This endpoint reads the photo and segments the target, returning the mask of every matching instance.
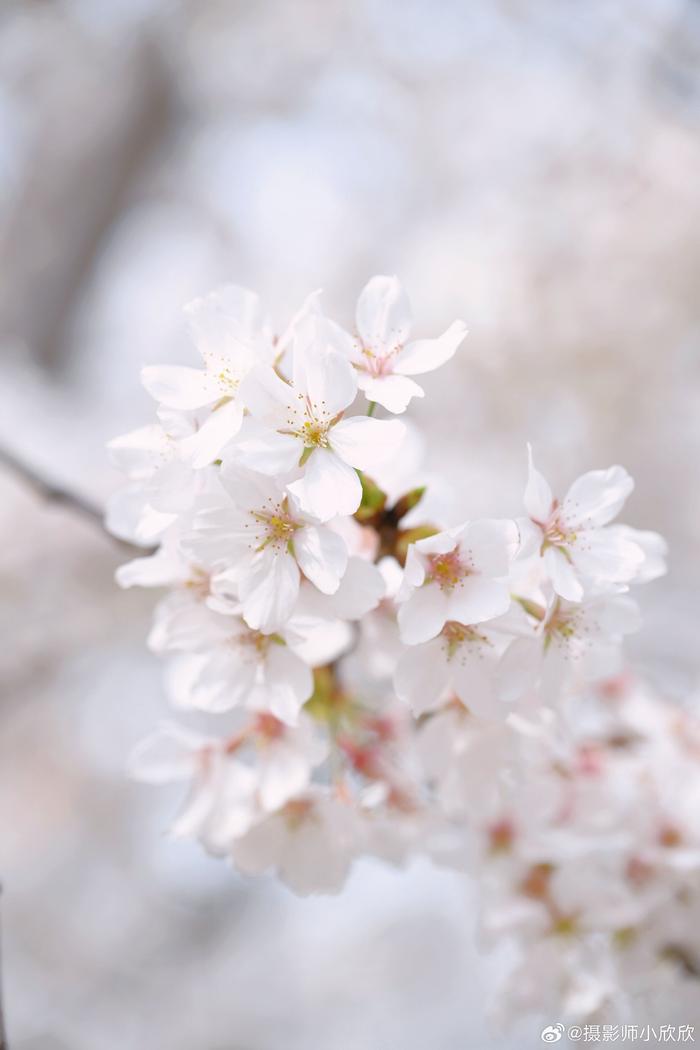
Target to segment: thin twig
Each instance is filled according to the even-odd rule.
[[[117,538],[107,530],[104,520],[104,510],[98,505],[78,494],[46,478],[35,469],[24,462],[13,453],[0,446],[0,465],[5,466],[37,493],[42,499],[48,502],[60,504],[95,525],[114,543],[131,552],[137,551],[140,555],[146,555],[152,551]],[[3,1050],[3,1045],[0,1041],[0,1050]]]

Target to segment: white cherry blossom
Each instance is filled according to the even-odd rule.
[[[636,603],[627,595],[600,595],[582,603],[555,598],[541,622],[533,626],[529,637],[518,638],[511,643],[503,656],[498,673],[500,693],[505,700],[512,700],[532,689],[539,688],[546,703],[555,700],[564,685],[572,681],[588,681],[613,675],[621,666],[621,644],[626,635],[640,629],[640,615]]]
[[[456,321],[438,338],[408,341],[412,323],[411,307],[397,276],[374,276],[360,293],[356,311],[356,335],[352,337],[336,325],[331,325],[333,342],[345,355],[357,371],[359,387],[370,401],[378,403],[393,413],[403,413],[413,397],[424,397],[424,390],[411,376],[431,372],[449,361],[467,334],[464,322]]]
[[[225,285],[209,294],[193,301],[184,308],[193,340],[203,360],[204,369],[167,365],[145,367],[142,372],[143,385],[159,404],[170,409],[192,411],[207,409],[207,413],[199,421],[195,432],[183,442],[182,452],[196,468],[212,462],[240,428],[245,408],[238,394],[241,382],[254,366],[263,363],[271,364],[285,349],[299,320],[315,307],[315,296],[310,297],[292,321],[280,340],[276,340],[255,293],[234,285]]]
[[[495,672],[506,641],[482,624],[464,625],[455,621],[448,621],[438,636],[426,642],[405,649],[399,660],[394,676],[394,684],[398,697],[409,705],[416,716],[437,708],[452,695],[456,695],[466,708],[487,719],[505,717],[509,710],[498,700],[495,689]]]
[[[415,645],[436,637],[449,620],[471,626],[492,619],[506,612],[510,604],[508,574],[511,557],[517,543],[518,534],[515,524],[509,521],[484,519],[472,522],[418,541],[409,547],[403,583],[398,595],[398,623],[404,644]]]
[[[623,530],[605,528],[618,514],[634,486],[633,480],[622,467],[616,466],[584,474],[573,483],[561,503],[553,497],[549,484],[534,466],[531,449],[528,445],[529,472],[524,501],[526,510],[534,529],[534,539],[555,592],[569,601],[580,601],[585,593],[626,584],[634,579],[645,561],[645,552],[632,534]]]
[[[240,599],[243,617],[250,628],[270,630],[284,625],[292,613],[298,597],[302,575],[324,594],[334,594],[339,587],[348,562],[347,548],[341,536],[303,513],[294,498],[277,479],[254,473],[240,467],[230,466],[219,471],[219,479],[229,498],[220,505],[202,512],[196,520],[194,531],[183,539],[182,546],[194,559],[213,567],[215,590],[228,586]]]
[[[500,986],[504,1011],[526,1007],[556,1017],[620,1016],[631,995],[672,988],[682,1002],[698,959],[692,931],[700,920],[700,725],[694,711],[669,706],[640,688],[623,658],[623,640],[640,622],[628,590],[665,572],[666,545],[660,536],[613,522],[633,484],[621,466],[583,475],[558,502],[531,460],[523,520],[477,520],[455,527],[455,478],[426,475],[420,463],[423,438],[403,422],[351,414],[357,393],[397,414],[423,392],[412,377],[448,361],[465,335],[460,321],[435,340],[409,340],[410,310],[397,278],[375,277],[359,296],[356,339],[320,315],[316,294],[308,299],[280,339],[275,339],[254,294],[229,286],[189,307],[189,318],[204,368],[147,368],[144,379],[159,403],[155,423],[114,441],[110,452],[130,482],[111,504],[108,523],[120,536],[158,547],[117,570],[120,586],[164,587],[147,642],[164,660],[165,693],[185,725],[167,725],[137,748],[130,765],[133,775],[156,784],[172,780],[187,786],[188,797],[171,830],[251,875],[273,871],[297,893],[338,892],[359,854],[402,865],[417,853],[470,874],[481,886],[480,925],[484,944],[508,949],[514,965]]]
[[[399,422],[373,419],[366,416],[343,417],[356,396],[357,382],[352,368],[342,355],[319,342],[318,324],[310,318],[304,326],[303,342],[298,333],[294,346],[294,369],[292,382],[287,382],[271,368],[257,368],[243,384],[242,395],[253,417],[261,426],[252,425],[243,431],[237,446],[239,463],[263,473],[280,474],[302,465],[303,475],[288,486],[303,511],[323,522],[335,516],[353,514],[361,504],[362,490],[357,470],[371,470],[373,466],[396,455],[404,435],[404,426]]]
[[[184,592],[174,595],[160,606],[149,641],[154,651],[183,653],[172,666],[168,679],[172,698],[178,706],[218,712],[241,706],[267,710],[282,720],[294,725],[302,705],[313,692],[312,670],[291,648],[299,638],[288,624],[283,632],[266,633],[251,629],[240,616],[226,616],[213,611]]]
[[[288,802],[281,811],[262,819],[232,845],[232,858],[237,868],[245,874],[258,875],[272,868],[295,893],[303,896],[313,893],[336,893],[341,890],[361,840],[359,820],[351,807],[317,788]]]

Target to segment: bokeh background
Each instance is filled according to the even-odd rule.
[[[190,359],[181,304],[227,279],[257,288],[280,320],[312,289],[322,286],[328,310],[348,323],[361,284],[377,271],[401,275],[425,334],[462,316],[471,333],[458,359],[426,382],[430,396],[411,411],[430,439],[430,465],[447,477],[465,514],[518,512],[529,439],[544,470],[562,485],[584,470],[622,461],[638,480],[626,520],[665,532],[671,544],[670,575],[643,594],[646,627],[631,647],[633,658],[676,702],[691,702],[699,672],[700,362],[700,3],[694,0],[263,0],[2,0],[0,18],[0,449],[100,506],[118,483],[103,453],[105,440],[147,420],[153,408],[137,381],[141,364]],[[44,499],[13,470],[0,468],[0,868],[3,884],[4,997],[13,1050],[453,1050],[541,1046],[532,1022],[507,1033],[487,1026],[490,963],[475,946],[473,893],[464,879],[417,862],[401,873],[362,861],[340,898],[300,901],[270,880],[249,881],[162,834],[179,796],[127,783],[123,767],[130,748],[166,713],[157,663],[144,646],[154,595],[117,592],[112,572],[126,554],[88,518]]]

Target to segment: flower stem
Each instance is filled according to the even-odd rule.
[[[376,407],[376,401],[370,401],[367,412],[367,416],[372,417],[374,414]]]

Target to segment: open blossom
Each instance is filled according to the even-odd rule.
[[[223,740],[204,736],[167,723],[136,747],[130,759],[130,771],[135,778],[155,783],[186,781],[190,786],[189,798],[171,830],[174,837],[196,836],[213,852],[225,851],[259,819],[280,809],[309,786],[313,770],[326,758],[327,748],[309,720],[302,720],[297,727],[289,727],[269,714],[262,714],[243,730]],[[254,764],[243,760],[251,751],[255,760]]]
[[[236,285],[225,285],[206,296],[192,301],[185,310],[193,340],[203,360],[204,369],[169,365],[145,367],[142,372],[143,385],[160,405],[176,410],[195,411],[208,410],[206,415],[199,420],[195,432],[182,442],[182,452],[196,468],[212,462],[240,428],[245,407],[239,395],[240,382],[256,364],[271,363],[286,347],[298,322],[312,306],[314,297],[309,298],[280,340],[276,340],[264,315],[257,295]]]
[[[483,624],[467,625],[448,620],[438,636],[424,643],[407,648],[400,657],[394,676],[394,685],[399,698],[408,703],[415,716],[436,708],[455,694],[467,709],[486,718],[505,717],[508,709],[499,702],[494,686],[498,659],[506,641]]]
[[[528,445],[529,461],[529,474],[524,500],[526,510],[536,531],[536,541],[554,590],[561,597],[570,601],[579,601],[592,590],[618,587],[633,580],[645,562],[645,552],[631,531],[605,528],[618,514],[634,486],[633,480],[621,466],[585,473],[572,484],[561,503],[553,497],[549,484],[534,467],[531,450]]]
[[[540,688],[543,701],[551,702],[565,683],[573,679],[587,681],[610,676],[619,671],[621,660],[621,646],[623,638],[639,629],[640,619],[637,604],[626,595],[600,595],[582,603],[555,598],[540,622],[532,626],[529,635],[512,641],[502,659],[498,673],[500,692],[504,699],[512,700],[532,689]]]
[[[508,577],[511,554],[517,543],[517,528],[513,522],[498,520],[480,520],[418,541],[409,547],[403,583],[398,595],[398,620],[402,641],[409,645],[419,644],[437,636],[449,620],[466,625],[478,624],[504,614],[510,605],[510,591]]]
[[[251,414],[263,427],[245,430],[237,444],[239,462],[251,469],[270,474],[282,474],[302,465],[302,476],[288,485],[303,511],[323,522],[335,516],[353,514],[360,505],[363,490],[356,470],[371,470],[374,465],[389,460],[397,453],[404,435],[404,426],[396,420],[378,420],[364,416],[344,418],[344,412],[356,397],[357,383],[353,370],[343,356],[319,341],[318,324],[310,318],[304,326],[303,343],[298,333],[294,345],[293,381],[289,384],[270,367],[255,369],[243,385],[243,396]]]
[[[408,341],[412,323],[411,307],[397,277],[374,276],[360,293],[356,311],[356,336],[350,336],[336,325],[332,325],[333,341],[351,362],[357,371],[359,387],[368,399],[381,405],[393,413],[403,413],[413,397],[424,397],[424,391],[412,376],[433,371],[451,359],[468,332],[464,323],[456,320],[439,338]]]
[[[348,562],[347,548],[341,536],[303,513],[294,498],[279,480],[240,468],[230,467],[219,472],[226,502],[204,511],[196,518],[194,531],[183,540],[183,547],[194,559],[213,567],[216,587],[229,586],[240,600],[243,618],[251,628],[269,630],[284,625],[291,615],[298,597],[302,575],[323,593],[332,594],[338,590]]]
[[[171,696],[178,705],[214,712],[219,712],[242,706],[267,710],[284,721],[295,723],[302,705],[312,694],[313,680],[311,669],[293,650],[297,636],[289,623],[282,632],[266,633],[251,629],[240,616],[221,615],[203,605],[190,602],[187,593],[180,592],[161,604],[149,641],[154,651],[183,653],[171,667],[169,678]]]
[[[359,823],[351,807],[318,788],[289,801],[280,811],[260,820],[232,845],[232,857],[237,868],[245,874],[260,874],[273,868],[282,880],[299,895],[306,895],[313,892],[336,893],[343,887],[351,863],[361,843]]]

